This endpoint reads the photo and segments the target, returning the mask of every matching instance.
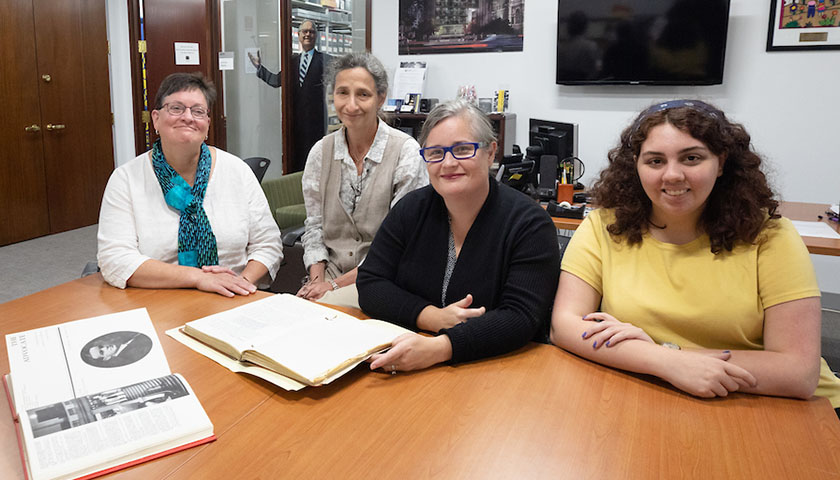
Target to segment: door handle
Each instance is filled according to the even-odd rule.
[[[35,124],[25,127],[25,131],[29,133],[33,133],[38,132],[41,130],[40,126],[36,124]]]
[[[51,81],[51,77],[49,74],[45,74],[41,76],[43,80],[47,83],[48,83]]]
[[[49,124],[49,122],[46,126],[46,131],[62,130],[66,128],[66,126],[62,124]]]

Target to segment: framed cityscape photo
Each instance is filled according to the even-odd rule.
[[[463,0],[454,2],[450,0],[399,0],[399,55],[481,52],[523,51],[523,36],[524,0]]]

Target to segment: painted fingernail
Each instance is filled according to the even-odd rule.
[[[610,346],[610,341],[608,341],[604,344],[608,347]]]
[[[587,336],[588,332],[584,331],[586,332],[583,332],[582,337],[583,338],[585,339]]]
[[[597,340],[593,342],[593,348],[596,348],[597,346]]]
[[[723,353],[730,353],[730,350],[724,350]]]
[[[586,320],[588,315],[585,315],[581,318],[584,320]]]

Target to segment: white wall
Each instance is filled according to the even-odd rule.
[[[750,0],[732,0],[724,78],[723,85],[704,87],[655,87],[633,86],[574,87],[555,85],[556,1],[526,1],[523,52],[412,56],[402,58],[397,54],[398,0],[372,0],[372,51],[393,71],[401,59],[426,60],[430,67],[426,96],[447,99],[454,97],[458,84],[474,83],[480,96],[492,96],[493,89],[504,88],[511,90],[510,110],[518,115],[517,136],[522,147],[527,141],[528,117],[576,123],[580,125],[579,154],[586,164],[589,173],[582,179],[588,184],[606,163],[606,153],[615,142],[620,131],[638,111],[657,100],[691,96],[713,101],[735,119],[744,123],[752,135],[755,147],[766,157],[776,187],[784,200],[827,203],[840,201],[840,163],[832,134],[838,115],[831,88],[840,78],[840,51],[810,52],[765,52],[769,8],[767,3]],[[134,157],[127,9],[125,1],[107,0],[109,37],[111,44],[111,85],[112,105],[115,116],[115,161],[118,166]],[[823,291],[840,293],[840,257],[811,255]]]
[[[693,97],[711,101],[723,109],[732,118],[745,124],[752,136],[755,147],[767,160],[772,179],[783,200],[828,203],[840,202],[840,163],[831,132],[837,123],[837,105],[832,101],[831,86],[840,80],[840,51],[765,52],[769,14],[769,3],[752,0],[732,0],[731,5],[723,85],[699,87],[599,86],[563,86],[555,84],[555,66],[557,2],[546,0],[525,2],[524,52],[400,56],[397,52],[398,0],[372,0],[372,51],[392,72],[401,60],[426,60],[430,66],[425,95],[443,100],[454,98],[458,84],[475,84],[479,97],[491,97],[494,89],[510,89],[510,110],[517,115],[517,142],[524,148],[527,144],[528,118],[578,123],[580,128],[579,155],[588,169],[583,181],[589,185],[606,162],[606,153],[617,141],[620,130],[627,125],[638,111],[661,99]],[[840,292],[840,258],[812,255],[822,291]]]

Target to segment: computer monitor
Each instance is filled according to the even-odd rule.
[[[529,119],[529,145],[541,147],[541,155],[555,155],[560,163],[570,163],[574,180],[578,178],[584,173],[579,171],[581,163],[572,161],[573,158],[578,156],[578,125],[574,124],[535,119]],[[536,165],[537,171],[541,171],[540,165]]]
[[[576,157],[578,152],[578,125],[574,124],[535,119],[530,119],[529,124],[529,145],[542,147],[544,155],[556,155],[561,162],[570,157]]]

